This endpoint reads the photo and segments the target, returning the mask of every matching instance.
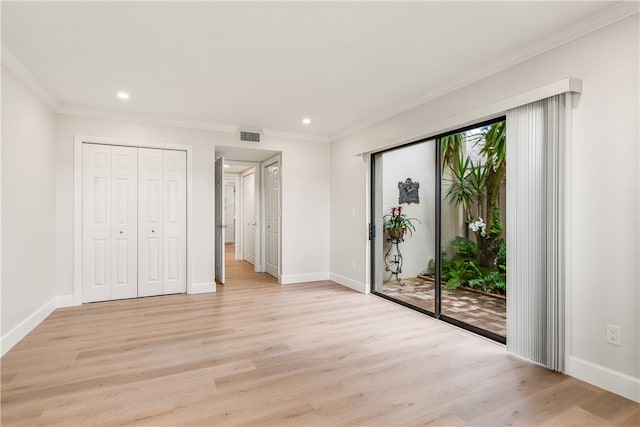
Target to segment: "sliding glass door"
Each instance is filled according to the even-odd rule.
[[[500,119],[378,153],[372,155],[372,221],[375,231],[372,240],[373,293],[504,343],[506,331],[506,248],[504,243],[505,203],[505,121]]]
[[[373,166],[375,172],[374,191],[375,230],[379,230],[374,241],[375,265],[374,273],[375,281],[374,292],[431,313],[435,313],[435,281],[427,276],[428,260],[434,258],[436,246],[435,196],[436,186],[436,140],[428,140],[374,155]]]

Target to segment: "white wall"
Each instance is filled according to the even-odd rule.
[[[146,124],[116,120],[61,114],[56,117],[56,187],[56,231],[59,236],[70,236],[56,241],[56,295],[70,295],[73,291],[73,195],[73,143],[75,135],[81,135],[184,144],[193,146],[193,268],[193,284],[213,283],[214,253],[214,197],[214,155],[215,145],[230,146],[240,146],[235,133],[230,133]],[[329,226],[327,222],[329,197],[329,145],[324,143],[297,141],[287,139],[265,138],[258,148],[283,152],[282,185],[283,210],[282,215],[282,266],[283,282],[294,282],[325,279],[329,278]]]
[[[16,327],[26,333],[37,324],[32,316],[46,317],[55,306],[48,307],[55,295],[54,286],[55,192],[54,133],[54,114],[37,96],[3,65],[2,70],[2,283],[1,295],[2,305],[1,327],[3,351],[15,342],[11,335],[19,334]]]
[[[429,260],[435,257],[434,245],[435,241],[435,208],[434,204],[435,192],[435,142],[434,140],[383,153],[381,162],[382,170],[376,172],[377,178],[382,180],[382,212],[377,215],[389,214],[391,207],[399,206],[399,192],[398,183],[410,178],[419,184],[418,190],[420,199],[418,204],[402,204],[403,213],[418,221],[413,221],[416,231],[411,235],[406,232],[404,241],[398,245],[403,257],[402,273],[398,276],[404,279],[416,277],[426,269]],[[386,242],[387,235],[380,228],[379,233],[386,239],[382,254],[376,254],[376,259],[383,259],[390,245]],[[389,280],[389,273],[385,273],[384,279]]]
[[[366,163],[355,154],[396,144],[407,139],[427,136],[424,130],[454,117],[569,76],[583,79],[583,91],[573,112],[573,148],[570,177],[572,190],[568,200],[572,208],[568,223],[572,237],[570,242],[571,254],[567,262],[572,273],[569,305],[570,339],[568,343],[570,362],[568,369],[573,375],[638,400],[640,393],[640,307],[639,303],[640,261],[638,221],[640,217],[639,198],[639,49],[638,14],[630,17],[436,99],[334,142],[331,146],[331,221],[331,269],[333,278],[349,286],[363,289],[367,275],[365,266],[366,196]],[[618,347],[605,342],[605,327],[608,322],[622,327],[622,345]],[[355,217],[348,214],[353,206],[358,213]],[[351,268],[351,259],[356,260],[356,268]]]
[[[297,141],[273,150],[282,150],[281,177],[282,192],[281,196],[282,214],[282,259],[281,280],[282,284],[329,279],[329,217],[330,195],[329,191],[330,175],[330,145],[323,143]]]

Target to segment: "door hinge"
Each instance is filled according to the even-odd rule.
[[[376,229],[375,224],[369,223],[369,240],[374,240],[376,235]]]

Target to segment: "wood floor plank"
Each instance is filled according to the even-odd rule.
[[[269,275],[253,272],[250,263],[229,261],[226,282],[215,294],[176,295],[91,304],[57,310],[1,359],[1,425],[144,425],[157,426],[190,425],[297,426],[492,425],[567,425],[640,426],[640,405],[562,374],[553,373],[508,354],[501,346],[372,295],[362,295],[328,281],[281,286]]]

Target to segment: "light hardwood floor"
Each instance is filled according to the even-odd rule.
[[[640,410],[637,404],[567,376],[556,374],[507,354],[502,347],[380,298],[362,295],[328,281],[280,287],[271,276],[253,273],[248,263],[231,261],[228,266],[227,286],[219,286],[216,294],[166,296],[92,304],[57,310],[2,359],[2,425],[266,425],[327,426],[350,425],[640,425]]]

